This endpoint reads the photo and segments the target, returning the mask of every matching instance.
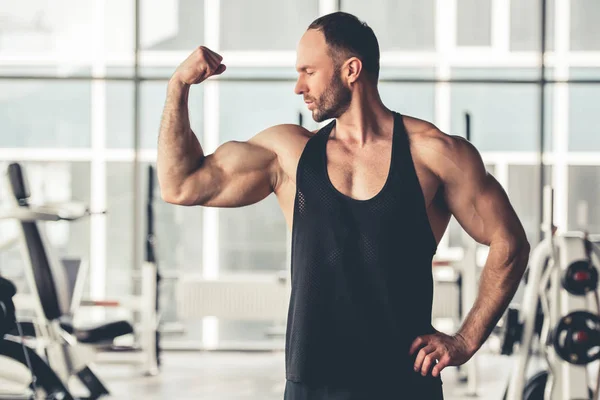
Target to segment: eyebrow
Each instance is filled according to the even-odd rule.
[[[314,68],[314,66],[308,65],[304,65],[299,67],[298,67],[295,69],[299,72],[303,72],[310,68]]]

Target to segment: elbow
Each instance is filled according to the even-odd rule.
[[[164,202],[175,205],[180,205],[181,200],[181,196],[175,193],[163,191],[161,191],[161,198]]]
[[[490,246],[496,249],[500,261],[502,265],[509,267],[514,270],[522,270],[523,273],[526,268],[528,263],[531,247],[531,246],[524,233],[521,235],[507,235],[493,240]]]
[[[162,192],[161,190],[161,197],[164,202],[175,205],[185,206],[202,205],[202,202],[198,199],[182,191],[168,191]]]
[[[521,240],[519,242],[519,246],[518,246],[521,256],[521,258],[525,260],[525,264],[529,258],[529,257],[531,250],[531,246],[526,236],[523,236]]]
[[[522,273],[524,273],[527,267],[531,250],[531,246],[529,242],[526,237],[521,238],[523,239],[518,240],[515,251],[513,257],[513,265]]]

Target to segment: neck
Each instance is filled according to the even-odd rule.
[[[336,125],[331,137],[361,147],[378,136],[385,136],[390,135],[393,128],[393,113],[383,103],[376,88],[370,88],[362,87],[356,89],[353,94],[353,98],[349,107],[344,113],[336,119]]]

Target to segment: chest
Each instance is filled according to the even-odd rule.
[[[430,171],[422,161],[405,154],[401,154],[396,147],[393,151],[391,141],[380,141],[359,149],[353,149],[337,144],[333,141],[328,141],[326,149],[326,176],[334,189],[346,196],[358,200],[368,200],[378,195],[390,182],[390,175],[394,167],[396,176],[401,175],[405,177],[417,176],[418,184],[423,193],[426,207],[432,204],[439,185],[438,179]]]
[[[322,157],[326,173],[325,178],[333,189],[345,196],[359,200],[371,199],[383,190],[389,177],[392,159],[391,141],[375,143],[374,146],[367,146],[359,151],[336,145],[329,141],[324,154],[318,154],[318,158]],[[286,178],[277,193],[277,198],[289,228],[292,228],[294,200],[297,188],[296,176],[297,168],[304,148],[304,144],[282,159]],[[422,191],[427,212],[434,214],[437,202],[434,200],[440,184],[439,180],[427,167],[424,161],[416,157],[411,157],[419,185]],[[401,155],[393,154],[395,163]]]
[[[384,141],[377,142],[360,148],[349,148],[329,140],[326,147],[326,155],[325,159],[327,178],[336,190],[348,197],[358,200],[367,200],[376,196],[383,188],[388,180],[392,158],[391,143]]]

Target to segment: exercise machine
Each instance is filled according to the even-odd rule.
[[[25,345],[22,328],[15,315],[15,309],[13,298],[16,293],[16,289],[12,282],[0,276],[0,363],[3,367],[0,376],[0,399],[19,399],[34,400],[38,398],[70,400],[74,399],[64,383],[48,365],[45,360],[32,349]],[[18,331],[18,336],[11,336],[10,332]],[[11,386],[6,383],[7,379],[13,384]]]
[[[503,353],[512,354],[515,343],[519,345],[506,394],[508,400],[568,400],[598,398],[598,383],[590,385],[590,364],[600,359],[600,302],[598,296],[598,272],[597,267],[600,263],[600,235],[589,235],[584,232],[569,232],[556,234],[552,220],[552,191],[548,187],[545,191],[545,218],[544,229],[547,237],[532,251],[522,304],[519,310],[510,308],[505,319]],[[527,380],[528,367],[534,351],[541,355],[546,367]]]
[[[51,250],[43,231],[38,224],[43,221],[75,220],[90,212],[79,207],[72,207],[52,205],[36,206],[29,204],[30,195],[22,169],[19,164],[11,164],[8,168],[7,179],[12,195],[13,207],[3,210],[0,218],[7,218],[17,220],[19,226],[17,242],[21,245],[25,264],[25,274],[31,294],[14,298],[18,314],[21,302],[34,313],[34,319],[17,323],[18,331],[7,332],[16,340],[31,342],[37,356],[27,357],[32,360],[41,359],[67,389],[72,376],[77,377],[88,393],[87,398],[95,399],[108,394],[108,390],[94,373],[90,365],[94,358],[94,353],[89,346],[81,345],[84,343],[91,346],[109,342],[120,336],[133,333],[133,327],[126,321],[114,321],[85,328],[76,327],[73,323],[72,304],[74,288],[70,285],[66,269]],[[3,348],[9,358],[16,359],[18,352],[17,347],[4,340]],[[39,374],[34,368],[44,368],[42,363],[34,361],[30,369],[34,378]],[[10,371],[10,366],[0,366],[2,372]]]

